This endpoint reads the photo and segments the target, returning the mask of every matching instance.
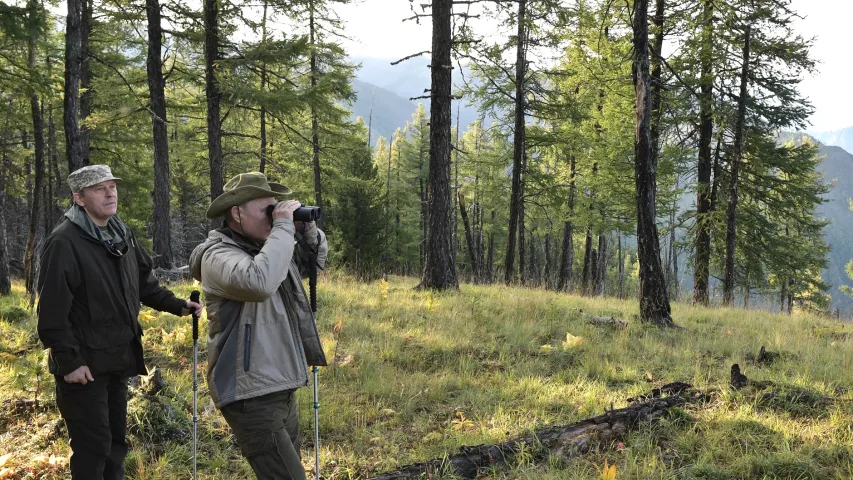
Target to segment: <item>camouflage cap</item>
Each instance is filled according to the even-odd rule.
[[[106,165],[90,165],[81,168],[73,172],[67,177],[67,181],[73,193],[78,193],[85,188],[99,183],[111,180],[120,181],[121,179],[113,176],[110,167]]]

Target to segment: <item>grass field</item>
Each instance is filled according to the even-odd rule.
[[[463,285],[459,293],[414,292],[415,279],[393,277],[387,282],[360,283],[345,277],[321,280],[319,288],[319,327],[331,365],[320,370],[321,474],[328,479],[365,478],[406,464],[454,454],[460,446],[502,442],[542,426],[567,424],[626,405],[626,399],[671,381],[685,381],[701,389],[718,391],[711,402],[677,407],[658,421],[628,434],[618,445],[606,444],[573,459],[555,458],[535,449],[514,458],[512,468],[483,472],[482,479],[598,479],[605,462],[616,466],[618,479],[853,479],[853,325],[804,315],[783,316],[757,311],[695,308],[675,303],[673,317],[683,329],[661,330],[638,323],[636,302],[605,298],[592,299],[523,288]],[[44,367],[44,355],[20,283],[11,297],[0,298],[0,479],[67,478],[68,440],[53,399],[53,380]],[[166,386],[154,394],[146,379],[130,390],[129,428],[132,444],[127,470],[130,479],[185,479],[191,477],[192,337],[188,320],[145,309],[141,315],[147,366],[160,369]],[[221,415],[212,407],[203,379],[207,345],[201,345],[199,401],[199,477],[214,479],[253,478]],[[310,387],[299,395],[303,456],[306,469],[313,469],[313,413]],[[734,390],[729,387],[730,366],[738,362],[749,379],[775,382],[774,387]],[[625,330],[590,325],[579,311],[629,320]],[[748,359],[763,345],[781,357],[770,365],[760,365]],[[186,297],[192,285],[179,285],[175,291]]]

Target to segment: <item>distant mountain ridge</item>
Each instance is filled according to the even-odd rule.
[[[431,82],[428,57],[416,57],[395,65],[390,63],[398,59],[354,57],[349,60],[362,66],[357,71],[353,85],[357,98],[352,107],[353,111],[352,119],[361,116],[368,124],[371,108],[371,97],[373,101],[373,117],[371,141],[374,145],[379,136],[389,138],[397,128],[404,128],[420,102],[429,111],[429,98],[411,100],[427,94]],[[475,107],[467,105],[467,100],[454,100],[452,108],[452,122],[455,126],[458,112],[461,134],[480,117]],[[454,69],[454,83],[458,85],[461,81]]]
[[[797,143],[803,142],[805,138],[809,138],[820,146],[819,155],[824,158],[818,168],[824,180],[831,188],[825,197],[828,201],[818,207],[816,215],[830,222],[824,230],[825,239],[832,248],[829,254],[830,265],[823,273],[823,279],[832,286],[829,292],[832,298],[832,307],[837,308],[846,316],[853,316],[853,299],[840,291],[840,285],[853,285],[853,281],[846,274],[845,267],[853,258],[853,213],[850,209],[850,201],[853,197],[853,154],[838,146],[826,145],[810,133],[796,132],[781,132],[778,138],[780,142],[793,141]]]
[[[836,131],[822,132],[806,132],[821,143],[828,146],[836,146],[842,148],[848,153],[853,154],[853,126]]]

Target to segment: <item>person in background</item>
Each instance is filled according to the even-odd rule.
[[[201,304],[177,298],[172,292],[160,286],[153,274],[151,258],[138,243],[134,234],[117,215],[119,178],[115,178],[107,165],[90,165],[74,171],[67,180],[73,194],[74,205],[64,214],[63,220],[46,239],[42,253],[38,285],[39,301],[37,312],[39,338],[48,351],[49,370],[55,377],[57,406],[66,423],[72,450],[70,469],[73,480],[121,480],[124,476],[124,461],[128,448],[126,438],[128,377],[148,373],[144,364],[141,337],[143,333],[137,318],[142,303],[151,308],[181,316],[201,313]]]

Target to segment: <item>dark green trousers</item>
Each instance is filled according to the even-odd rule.
[[[232,429],[243,454],[250,464],[258,480],[278,480],[287,479],[304,480],[306,476],[300,457],[300,452],[298,415],[295,390],[288,390],[231,403],[221,409],[222,414]]]
[[[72,452],[70,467],[72,480],[123,480],[125,471],[124,460],[128,450],[126,439],[128,377],[119,375],[103,374],[95,376],[95,381],[85,385],[77,383],[69,384],[60,376],[55,376],[56,390],[56,404],[67,426]]]

